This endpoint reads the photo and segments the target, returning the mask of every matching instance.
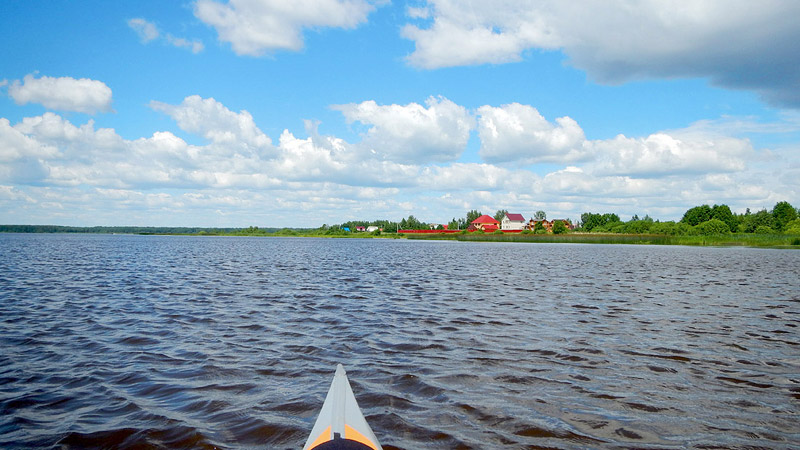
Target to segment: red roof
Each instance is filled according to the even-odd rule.
[[[491,224],[483,226],[483,230],[485,232],[493,232],[499,229],[500,228],[496,225],[492,225]]]
[[[506,214],[506,215],[510,221],[525,221],[524,217],[520,214],[510,213]]]
[[[482,215],[470,223],[475,224],[499,224],[499,222],[492,217],[488,215]]]

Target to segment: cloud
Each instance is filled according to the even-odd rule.
[[[41,116],[24,118],[21,123],[17,124],[14,128],[25,135],[33,137],[39,142],[49,146],[58,147],[65,151],[64,155],[69,158],[84,158],[91,154],[105,153],[111,150],[122,148],[124,141],[113,129],[103,128],[94,130],[94,121],[90,120],[85,124],[78,127],[54,113],[48,112]]]
[[[500,107],[484,106],[478,108],[478,129],[481,142],[480,156],[487,162],[496,163],[511,162],[529,164],[547,162],[569,163],[586,159],[588,154],[583,147],[585,139],[583,131],[576,121],[568,117],[556,118],[556,124],[549,123],[534,107],[514,103]]]
[[[204,46],[201,42],[196,40],[190,41],[184,38],[178,38],[168,34],[166,37],[167,42],[178,48],[185,48],[191,50],[193,54],[198,54],[204,50]]]
[[[142,43],[148,43],[158,38],[160,33],[157,28],[153,23],[149,22],[142,18],[133,18],[128,21],[128,26],[137,33]]]
[[[231,43],[234,52],[239,55],[260,56],[267,52],[275,50],[290,50],[297,51],[303,47],[302,30],[309,28],[324,28],[329,27],[351,29],[365,22],[369,13],[374,10],[374,6],[366,0],[301,0],[288,2],[281,0],[231,0],[226,3],[222,3],[212,0],[198,0],[195,4],[194,13],[197,18],[216,29],[220,40]]]
[[[128,21],[128,26],[137,33],[142,43],[146,44],[155,40],[161,37],[161,33],[156,25],[142,18],[133,18]],[[176,37],[171,34],[167,34],[163,36],[163,41],[175,47],[188,49],[195,54],[202,52],[204,50],[204,46],[202,42],[198,40],[189,40],[184,38]]]
[[[229,155],[233,153],[268,155],[272,150],[271,140],[256,125],[251,114],[245,110],[235,113],[213,98],[204,99],[197,95],[193,95],[185,98],[181,104],[176,106],[154,101],[149,105],[155,110],[165,113],[174,119],[182,130],[205,137],[215,145],[211,147],[222,155]]]
[[[353,219],[390,217],[412,214],[426,221],[445,221],[476,208],[488,212],[503,208],[529,214],[542,208],[552,217],[578,217],[582,211],[611,211],[622,215],[647,214],[664,219],[679,217],[688,207],[702,203],[727,203],[736,211],[798,198],[797,149],[771,149],[771,155],[732,133],[743,124],[750,133],[792,133],[798,129],[793,116],[774,124],[731,118],[699,122],[683,129],[662,131],[648,136],[586,141],[577,123],[557,119],[551,123],[530,105],[483,106],[472,113],[444,98],[429,98],[425,105],[376,105],[373,101],[340,106],[345,117],[368,125],[360,143],[320,134],[318,122],[306,121],[306,138],[284,130],[275,144],[261,131],[248,111],[235,112],[213,98],[188,96],[177,106],[153,101],[152,108],[173,117],[178,128],[208,140],[195,146],[167,130],[129,141],[110,128],[97,128],[91,119],[80,125],[51,112],[12,123],[0,117],[0,220],[39,222],[36,217],[77,224],[117,224],[121,213],[145,223],[167,220],[185,225],[207,224],[210,216],[219,217],[211,225],[239,226],[249,223],[316,226]],[[489,147],[503,163],[436,161],[425,152],[407,157],[402,146],[432,145],[431,152],[454,157],[476,120],[483,151]],[[382,153],[369,151],[378,143],[395,139],[404,143]],[[533,158],[548,164],[541,173],[518,167]],[[581,157],[570,163],[569,148],[580,149]],[[491,122],[497,132],[489,137],[481,127]],[[524,141],[537,152],[522,151]]]
[[[58,150],[51,146],[41,143],[15,128],[11,126],[9,121],[4,118],[0,118],[0,163],[7,164],[25,158],[49,158],[58,154]]]
[[[371,126],[363,136],[361,144],[365,149],[380,158],[398,162],[419,163],[452,161],[458,159],[466,146],[471,130],[474,126],[474,119],[466,108],[442,97],[438,98],[430,97],[426,102],[427,108],[414,102],[407,105],[379,105],[373,101],[367,101],[357,104],[335,105],[333,109],[341,111],[349,123],[357,121],[363,124]]]
[[[329,182],[358,187],[375,187],[408,186],[414,184],[414,180],[419,176],[419,166],[366,158],[359,158],[353,145],[331,137],[324,137],[336,142],[320,143],[320,136],[299,139],[285,129],[280,138],[279,150],[280,156],[271,164],[271,172],[280,174],[282,178],[294,181]]]
[[[25,76],[22,83],[18,80],[13,81],[8,88],[9,94],[19,106],[29,103],[39,103],[49,109],[80,112],[91,114],[98,112],[111,112],[112,92],[107,85],[100,81],[85,78],[79,79],[68,77],[55,78],[44,76],[37,78],[30,74]]]
[[[800,107],[800,55],[792,43],[800,41],[800,29],[794,19],[800,15],[800,3],[789,0],[770,0],[759,2],[740,0],[701,0],[677,4],[654,0],[597,2],[590,0],[566,1],[546,0],[465,2],[452,0],[429,0],[424,14],[417,8],[410,10],[409,19],[422,22],[407,24],[401,31],[402,36],[415,42],[415,50],[407,58],[412,66],[429,69],[445,67],[519,61],[528,49],[560,50],[569,56],[569,62],[601,83],[615,84],[637,79],[684,77],[708,77],[713,84],[726,88],[757,91],[767,102],[781,106]]]
[[[664,133],[657,133],[644,138],[630,138],[620,135],[613,139],[587,142],[587,146],[594,155],[595,161],[589,165],[594,173],[605,175],[627,175],[647,178],[659,176],[731,172],[744,170],[746,160],[755,154],[749,141],[745,139],[729,138],[716,138],[712,139],[694,138],[687,135],[685,139]]]
[[[466,163],[455,163],[444,167],[434,166],[423,168],[419,182],[419,186],[430,190],[451,192],[458,191],[499,191],[509,189],[532,189],[539,181],[539,177],[531,172],[523,170],[512,170],[488,164]]]
[[[10,126],[10,122],[4,118],[0,118],[0,181],[19,183],[28,183],[37,181],[47,176],[47,170],[41,160],[56,157],[59,153],[57,148],[40,142],[26,135],[15,128]]]
[[[745,169],[747,161],[755,159],[756,154],[749,140],[722,133],[716,129],[731,131],[731,124],[702,122],[681,130],[669,130],[636,139],[622,135],[607,140],[586,140],[583,131],[576,121],[568,117],[557,118],[554,124],[548,121],[533,107],[514,103],[497,107],[486,105],[478,108],[478,130],[481,143],[480,156],[487,162],[495,164],[521,164],[526,165],[540,163],[569,164],[581,162],[587,170],[599,175],[645,178],[692,174],[737,172]],[[791,124],[785,123],[781,126],[772,123],[769,130],[791,130]],[[754,124],[751,129],[758,129]]]

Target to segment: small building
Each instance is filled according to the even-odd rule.
[[[356,226],[356,231],[361,232],[362,232],[366,231],[366,227],[362,226]]]
[[[536,225],[540,223],[545,230],[545,231],[550,232],[552,231],[552,222],[545,219],[543,220],[536,220],[531,218],[528,223],[524,228],[530,230],[535,230]]]
[[[500,224],[497,220],[490,216],[486,215],[481,215],[481,216],[472,221],[468,229],[473,230],[481,230],[485,232],[493,232],[499,228]]]
[[[521,214],[509,213],[503,217],[501,224],[501,230],[521,230],[525,229],[526,222],[524,218]]]
[[[368,226],[366,229],[367,232],[374,232],[379,230],[381,229],[377,226]]]
[[[574,226],[568,220],[564,219],[555,219],[551,221],[545,220],[538,221],[534,219],[530,219],[527,225],[525,225],[524,229],[531,230],[535,230],[536,224],[540,222],[542,226],[547,233],[552,233],[553,224],[556,222],[563,222],[567,229],[574,230]]]

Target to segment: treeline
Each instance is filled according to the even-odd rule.
[[[574,231],[594,233],[642,234],[674,236],[713,235],[736,233],[771,234],[787,234],[800,235],[800,211],[785,200],[777,203],[771,210],[763,209],[754,213],[749,210],[742,214],[733,213],[727,205],[700,205],[687,210],[680,221],[659,221],[647,216],[640,218],[636,215],[624,223],[616,213],[583,213]],[[86,233],[109,234],[165,234],[188,235],[277,236],[373,236],[394,234],[399,230],[415,230],[430,229],[431,225],[411,215],[397,222],[388,220],[352,221],[331,225],[325,224],[318,228],[262,228],[255,226],[243,228],[163,227],[109,226],[78,227],[47,225],[0,225],[0,232],[31,233]],[[481,211],[469,210],[464,218],[453,218],[448,224],[449,229],[465,230],[473,220],[482,215]],[[561,234],[572,232],[558,219],[553,225],[553,234]],[[545,211],[537,211],[532,217],[538,221],[546,219]],[[500,221],[508,211],[499,209],[493,216]],[[359,227],[367,228],[373,226],[379,229],[370,233],[358,232]],[[525,233],[545,233],[539,222],[539,228]],[[435,225],[439,230],[443,225]]]
[[[128,234],[151,235],[249,235],[268,234],[278,232],[280,228],[261,228],[257,227],[241,228],[219,228],[197,227],[154,227],[132,226],[104,226],[82,227],[47,225],[0,225],[0,232],[17,233],[71,233],[94,234]]]
[[[216,234],[229,233],[237,229],[234,228],[213,228],[191,227],[151,227],[129,226],[104,226],[82,227],[47,225],[0,225],[0,232],[29,233],[83,233],[106,234],[199,234],[203,232],[211,234]]]
[[[609,213],[602,214],[594,213],[585,213],[581,215],[581,223],[578,231],[601,233],[648,234],[681,236],[686,235],[710,235],[736,233],[774,234],[779,233],[800,234],[800,211],[787,202],[778,202],[771,210],[763,209],[753,214],[748,208],[744,214],[734,214],[727,205],[702,205],[691,208],[685,212],[681,220],[677,222],[652,220],[648,215],[641,219],[635,215],[630,221],[622,222],[617,214]]]

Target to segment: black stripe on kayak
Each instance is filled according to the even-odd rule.
[[[310,450],[372,450],[370,447],[359,442],[346,439],[341,439],[338,433],[336,433],[334,439],[320,444]]]

